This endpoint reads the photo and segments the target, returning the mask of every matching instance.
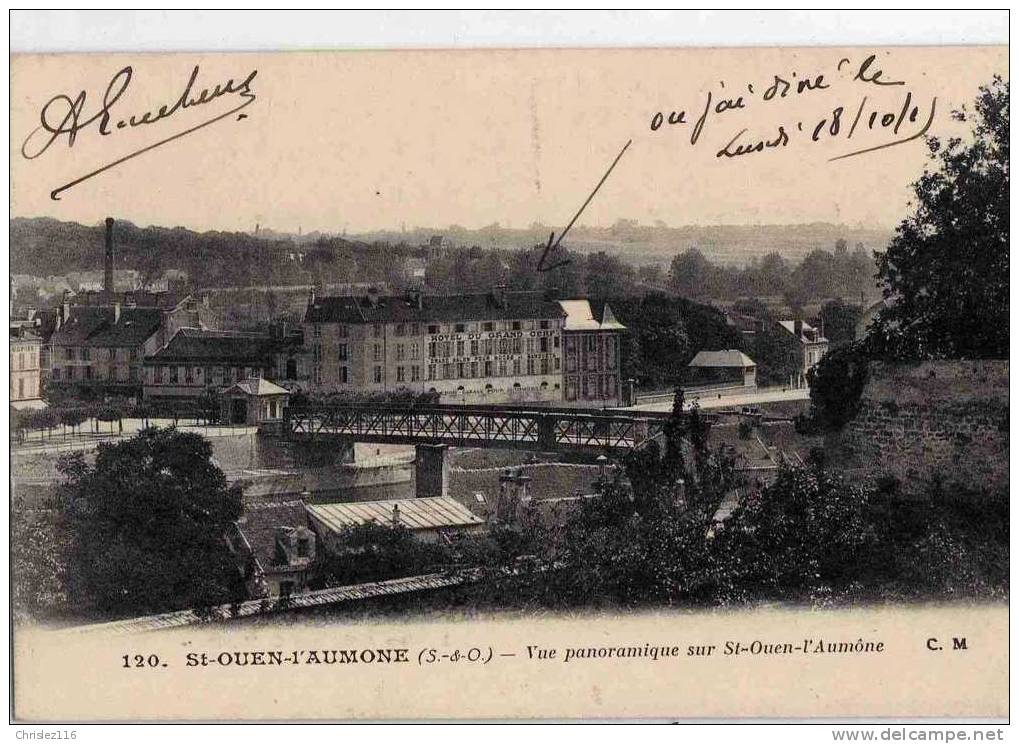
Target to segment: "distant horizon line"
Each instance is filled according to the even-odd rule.
[[[125,222],[141,229],[155,228],[168,230],[186,229],[199,234],[212,232],[240,234],[254,236],[263,231],[285,236],[301,237],[314,234],[339,237],[378,233],[404,234],[418,232],[482,232],[488,230],[500,230],[522,232],[541,230],[557,230],[557,225],[537,223],[523,227],[493,223],[476,227],[469,227],[455,223],[444,226],[417,225],[410,227],[399,226],[333,230],[315,229],[306,231],[299,227],[295,230],[282,229],[258,223],[250,229],[201,228],[184,225],[149,224],[142,225],[128,218],[121,218],[111,215],[116,222]],[[707,228],[802,227],[821,225],[857,230],[893,232],[898,225],[882,225],[874,223],[852,223],[818,220],[807,222],[716,222],[673,224],[662,222],[662,224],[648,223],[633,220],[633,227],[659,229]],[[93,224],[46,215],[12,215],[9,220],[51,220],[64,224],[72,224],[84,227],[99,227],[103,224],[101,220]],[[620,221],[631,218],[619,218],[617,222],[609,225],[578,223],[572,229],[605,230],[613,228]]]

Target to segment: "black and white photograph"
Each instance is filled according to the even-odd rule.
[[[15,720],[78,720],[906,717],[1007,718],[1009,563],[1009,82],[1007,46],[884,46],[432,49],[135,54],[16,54],[11,57],[10,366],[10,599]],[[731,697],[758,668],[786,687]],[[218,704],[208,690],[235,683],[236,699]]]

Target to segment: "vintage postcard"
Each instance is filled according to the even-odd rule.
[[[20,721],[242,720],[1007,717],[1009,557],[1009,84],[1007,47],[805,47],[16,55],[11,58],[10,379],[11,536],[14,718]]]

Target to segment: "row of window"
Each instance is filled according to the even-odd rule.
[[[436,364],[428,364],[428,380],[457,379],[469,379],[526,375],[546,375],[560,369],[560,363],[558,358],[549,359],[545,358],[538,360],[528,358],[523,365],[521,359],[490,361],[492,360]]]
[[[495,354],[503,355],[524,353],[525,340],[520,337],[510,339],[496,339],[444,341],[433,341],[428,344],[428,355],[431,359],[470,356],[491,356]],[[552,350],[560,348],[560,341],[558,335],[551,340],[547,337],[526,339],[526,350],[527,354],[542,353],[547,353]]]
[[[533,330],[538,329],[547,330],[553,327],[552,320],[514,320],[509,321],[460,322],[451,324],[433,323],[429,324],[415,323],[402,323],[390,324],[393,328],[393,336],[421,336],[423,328],[429,336],[452,331],[453,333]],[[339,323],[336,326],[338,338],[347,338],[350,334],[349,324]],[[372,324],[372,337],[382,338],[386,324]],[[312,324],[312,335],[317,338],[322,336],[322,323]]]
[[[27,351],[20,351],[11,354],[11,366],[13,370],[39,369],[39,352],[36,350],[29,350]]]
[[[91,364],[84,366],[68,366],[63,368],[54,366],[51,371],[51,379],[55,381],[73,381],[77,380],[88,381],[98,380],[117,381],[136,381],[138,377],[138,370],[134,366],[127,368],[127,374],[117,374],[118,369],[125,369],[112,366],[99,366],[94,368]]]
[[[590,355],[585,357],[584,369],[589,372],[602,371],[603,369],[614,370],[616,367],[616,359],[615,355],[611,355],[606,358],[603,365],[601,360],[598,356]],[[580,364],[577,355],[567,355],[566,360],[566,372],[574,372],[578,371]]]
[[[610,399],[616,397],[616,375],[589,375],[580,377],[579,384],[577,377],[567,377],[565,393],[566,401],[578,400],[578,392],[581,399],[592,400]]]
[[[147,367],[149,378],[153,384],[158,385],[163,384],[228,385],[246,378],[262,377],[262,370],[257,367],[233,366],[218,366],[202,367],[161,365],[157,366]]]
[[[433,363],[424,368],[419,365],[400,365],[396,367],[396,383],[420,381],[422,373],[426,371],[428,380],[489,378],[498,376],[545,375],[560,371],[560,361],[558,357],[538,359],[528,358],[525,363],[520,359],[478,362],[478,361],[439,364]],[[341,384],[349,384],[349,367],[342,365],[338,367],[337,381]],[[383,382],[383,368],[380,364],[372,367],[372,382],[379,385]],[[312,380],[319,385],[322,381],[322,366],[317,364],[312,369]]]
[[[560,348],[559,338],[542,337],[525,339],[518,338],[510,339],[494,339],[463,341],[433,341],[428,343],[428,357],[433,359],[469,356],[491,356],[495,354],[503,355],[524,353],[525,346],[527,354],[546,353]],[[421,345],[416,341],[409,344],[399,343],[395,344],[395,360],[399,362],[407,359],[416,360],[420,359]],[[342,362],[350,361],[349,344],[342,343],[337,345],[337,361]],[[312,346],[312,355],[314,364],[321,364],[324,359],[323,346],[315,342]],[[375,342],[372,346],[372,361],[383,361],[385,357],[383,345]]]
[[[28,378],[20,377],[16,379],[12,379],[11,396],[12,400],[22,400],[36,398],[39,396],[38,383],[38,378]]]
[[[133,361],[137,359],[137,350],[125,348],[120,349],[100,347],[64,347],[64,360],[69,361],[113,361],[119,359],[125,361]]]
[[[597,353],[604,342],[604,348],[607,355],[615,356],[616,352],[616,338],[612,335],[607,335],[603,336],[591,333],[592,334],[584,334],[579,338],[573,334],[566,334],[566,352],[572,353],[582,346],[583,350],[588,353]]]

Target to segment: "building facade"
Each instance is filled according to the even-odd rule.
[[[621,359],[621,339],[627,328],[617,321],[608,303],[592,303],[585,298],[558,301],[566,316],[563,328],[564,361],[563,369],[564,400],[567,406],[590,407],[610,407],[622,405]]]
[[[49,382],[53,386],[88,388],[106,393],[136,396],[142,393],[144,382],[144,360],[167,344],[180,328],[200,326],[200,314],[198,304],[193,298],[161,297],[151,305],[144,306],[122,302],[120,296],[110,296],[87,304],[75,304],[69,299],[59,308],[55,330],[50,338],[50,359]]]
[[[484,404],[562,401],[563,326],[566,314],[558,303],[535,292],[510,292],[499,289],[491,293],[454,296],[427,296],[415,291],[402,296],[311,297],[302,326],[305,348],[310,350],[308,388],[320,392],[357,391],[371,393],[391,392],[404,389],[419,393],[437,392],[442,403]]]
[[[828,352],[829,342],[819,330],[801,320],[785,320],[777,323],[787,334],[787,342],[790,346],[790,351],[795,364],[789,383],[792,387],[801,388],[807,385],[807,374],[821,359]]]
[[[42,340],[28,328],[12,326],[10,336],[10,405],[17,409],[38,407],[41,403],[41,370]]]
[[[739,350],[728,349],[716,351],[699,351],[688,365],[687,382],[692,385],[736,385],[748,388],[756,388],[756,364],[751,358]]]
[[[195,399],[209,387],[221,389],[243,380],[269,377],[274,365],[273,343],[268,335],[253,334],[192,328],[180,328],[167,344],[148,355],[143,362],[144,398],[149,399]]]

